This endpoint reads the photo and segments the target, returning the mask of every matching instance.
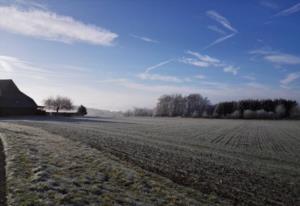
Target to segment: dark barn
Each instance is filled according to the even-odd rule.
[[[0,80],[0,116],[13,115],[31,115],[36,114],[38,105],[34,102],[35,101],[20,91],[13,81],[11,80]]]

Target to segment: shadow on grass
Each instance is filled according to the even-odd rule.
[[[106,117],[70,117],[52,116],[11,116],[7,117],[1,117],[0,120],[5,121],[26,121],[45,122],[55,122],[74,123],[108,123],[135,124],[137,123],[134,123],[123,121],[119,119],[112,118]]]

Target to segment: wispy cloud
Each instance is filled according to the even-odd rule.
[[[277,51],[275,51],[269,48],[268,49],[262,48],[261,49],[257,49],[249,52],[249,54],[255,55],[261,57],[265,60],[277,65],[296,65],[300,64],[300,57],[292,54],[288,54]]]
[[[43,39],[63,42],[67,43],[80,42],[85,42],[91,44],[104,46],[108,46],[113,44],[118,35],[100,27],[91,25],[85,24],[72,18],[73,17],[59,15],[55,13],[49,11],[45,11],[37,9],[20,9],[13,6],[5,7],[7,6],[0,6],[0,29],[11,32],[24,35],[31,36]]]
[[[137,39],[150,43],[159,43],[159,41],[153,39],[148,37],[140,36],[132,34],[130,36]]]
[[[164,75],[158,74],[142,73],[138,75],[139,78],[143,80],[147,80],[162,81],[168,82],[181,83],[185,81],[177,77],[173,76]]]
[[[1,78],[12,78],[16,77],[17,78],[24,77],[28,78],[29,77],[38,79],[59,78],[66,77],[73,78],[78,77],[82,77],[90,70],[77,67],[64,65],[50,66],[43,66],[23,60],[19,58],[8,56],[6,56],[0,55],[0,68]],[[54,68],[59,68],[59,71],[58,69]]]
[[[220,62],[220,60],[209,56],[207,55],[203,55],[199,53],[191,51],[188,51],[185,53],[197,58],[183,57],[180,61],[180,62],[202,68],[211,67],[215,67],[219,66]]]
[[[210,30],[220,34],[224,35],[227,33],[225,31],[218,27],[214,25],[210,25],[209,27],[208,25],[208,29],[210,29]]]
[[[206,76],[204,75],[197,75],[193,77],[200,80],[202,80],[206,78]]]
[[[211,65],[216,65],[220,63],[220,60],[216,58],[211,57],[207,55],[203,55],[196,52],[190,51],[190,50],[186,52],[186,53],[198,58],[199,61],[203,62],[204,66],[206,63],[208,66]]]
[[[234,75],[238,75],[237,74],[240,69],[240,68],[232,66],[227,66],[223,68],[224,72],[231,73]]]
[[[14,3],[15,4],[19,6],[30,7],[46,10],[48,9],[47,5],[44,3],[46,3],[44,0],[42,4],[41,1],[31,0],[15,0],[13,1]]]
[[[151,71],[152,71],[170,63],[176,60],[172,59],[169,59],[171,60],[164,61],[150,67],[146,68],[144,72],[137,75],[138,78],[144,80],[160,81],[178,83],[186,82],[189,80],[186,78],[180,78],[175,76],[158,74],[159,73],[151,73]]]
[[[148,73],[149,72],[160,67],[161,67],[174,61],[174,59],[171,59],[164,61],[152,66],[146,68],[145,71],[146,72]]]
[[[247,75],[243,76],[243,78],[251,81],[255,81],[256,79],[256,77],[252,75]]]
[[[264,0],[260,2],[261,3],[259,4],[263,6],[274,10],[279,8],[279,7],[275,2],[267,0]]]
[[[295,65],[300,64],[300,57],[289,54],[271,54],[273,55],[268,55],[263,58],[270,62],[281,65]]]
[[[250,51],[249,54],[258,55],[268,55],[277,54],[278,52],[271,49],[272,48],[267,47],[265,48],[261,48]]]
[[[298,3],[289,8],[281,11],[274,16],[286,16],[296,13],[300,11],[300,3]]]
[[[237,74],[240,69],[239,67],[236,67],[232,65],[229,65],[216,58],[206,55],[201,54],[196,52],[191,51],[187,51],[186,54],[193,56],[193,58],[189,57],[182,57],[184,58],[180,59],[180,62],[191,65],[196,67],[203,68],[215,67],[216,68],[223,68],[223,71],[227,73],[232,73],[233,75],[237,75]]]
[[[300,72],[295,72],[297,73],[292,73],[288,74],[285,78],[280,81],[281,84],[285,86],[286,86],[291,83],[295,81],[300,78]]]
[[[246,83],[245,85],[248,87],[256,89],[261,89],[265,90],[269,89],[269,87],[263,84],[253,81],[253,82]]]
[[[231,100],[236,99],[249,98],[254,96],[258,98],[275,98],[279,96],[283,98],[298,98],[300,101],[300,94],[298,90],[289,90],[277,88],[265,88],[259,89],[245,85],[228,84],[223,82],[198,81],[196,85],[181,84],[179,85],[168,82],[138,82],[125,76],[113,77],[110,76],[101,80],[92,72],[87,72],[80,67],[76,66],[50,67],[43,64],[39,64],[11,56],[0,56],[0,74],[1,78],[13,78],[22,91],[34,98],[40,104],[43,99],[49,96],[61,95],[65,95],[69,97],[77,104],[82,104],[88,107],[115,110],[125,110],[135,106],[142,107],[154,107],[159,96],[164,94],[177,93],[187,94],[190,93],[199,93],[208,97],[214,103],[221,101]],[[188,78],[183,79],[187,82]]]
[[[216,45],[226,40],[231,38],[236,35],[238,31],[232,25],[227,18],[226,18],[217,12],[212,10],[206,12],[207,16],[214,20],[220,24],[225,28],[231,32],[231,34],[227,35],[223,34],[226,36],[221,37],[214,41],[204,48],[204,50]],[[210,30],[213,30],[219,33],[223,32],[221,31],[223,30],[219,30],[216,26],[216,28],[212,27],[209,27]]]
[[[208,11],[205,13],[211,18],[219,23],[224,27],[233,32],[237,32],[237,31],[231,24],[228,19],[227,19],[223,16],[217,12],[212,10]]]
[[[230,34],[226,36],[220,38],[216,40],[204,48],[205,49],[207,49],[211,47],[224,41],[230,38],[231,38],[237,34],[235,33],[231,33],[233,34]]]

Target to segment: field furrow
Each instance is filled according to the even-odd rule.
[[[298,122],[272,121],[208,120],[174,119],[141,119],[130,118],[118,120],[114,122],[92,122],[79,121],[75,123],[67,122],[49,122],[23,121],[18,123],[41,128],[52,134],[61,136],[74,141],[83,143],[109,155],[113,155],[122,161],[135,165],[143,169],[167,178],[178,184],[188,187],[208,196],[214,194],[222,200],[228,201],[232,204],[245,205],[298,205],[298,196],[300,185],[300,166],[299,157],[288,150],[297,151],[298,147],[292,144],[293,139],[282,136],[286,124],[292,124],[288,131],[291,136],[297,130]]]

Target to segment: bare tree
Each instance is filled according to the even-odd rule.
[[[199,94],[191,94],[185,97],[185,107],[184,116],[194,116],[195,118],[195,115],[199,117],[200,116],[202,116],[206,108],[210,103],[208,99],[203,97]]]
[[[180,94],[175,94],[173,95],[163,95],[163,96],[159,98],[156,108],[155,112],[155,116],[165,116],[174,117],[178,116],[193,117],[199,117],[203,115],[203,114],[210,104],[209,100],[207,98],[203,98],[200,94],[191,94],[187,96],[183,96]]]
[[[45,100],[44,99],[44,104],[47,109],[56,110],[57,114],[59,111],[60,110],[72,110],[74,107],[71,99],[67,97],[63,97],[57,96],[56,98],[50,97]]]
[[[175,95],[171,95],[171,101],[169,103],[169,116],[172,117],[182,116],[184,111],[185,103],[184,104],[185,99],[183,98],[181,94],[173,94]]]
[[[169,116],[169,110],[172,99],[172,96],[170,95],[164,95],[160,97],[157,104],[156,111],[156,116]]]

